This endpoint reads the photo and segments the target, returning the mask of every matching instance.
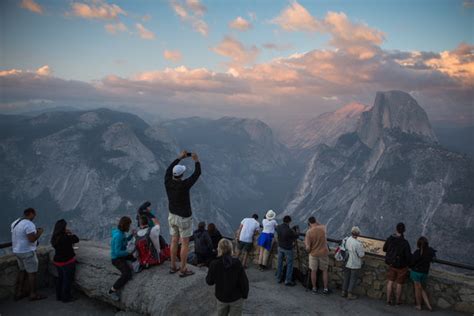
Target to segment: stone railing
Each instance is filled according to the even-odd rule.
[[[443,309],[474,313],[474,276],[467,275],[433,269],[431,269],[426,286],[430,300],[434,306]],[[386,295],[386,277],[387,267],[382,257],[368,254],[363,259],[364,263],[360,273],[357,285],[354,291],[355,294],[365,296],[376,299],[385,299]],[[329,257],[329,287],[337,292],[341,289],[343,278],[343,264],[334,259],[334,251],[332,250]],[[294,267],[297,268],[301,267],[303,271],[307,271],[308,267],[308,255],[302,241],[298,241],[298,245],[299,257],[294,247]],[[402,302],[406,304],[414,304],[414,293],[413,284],[411,280],[408,280],[403,288]],[[277,248],[274,242],[269,262],[271,262],[272,268],[276,269],[277,263]],[[255,244],[254,251],[251,255],[251,259],[256,263],[258,258],[258,248]]]
[[[6,255],[0,256],[0,300],[5,299],[14,295],[16,281],[19,269],[16,258],[13,254],[8,254]],[[47,287],[52,285],[52,276],[48,273],[49,253],[52,247],[38,247],[37,254],[39,262],[39,269],[37,282],[39,287]],[[25,284],[27,284],[27,280],[25,278]]]

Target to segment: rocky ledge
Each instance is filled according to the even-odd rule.
[[[119,276],[118,270],[113,267],[110,260],[110,248],[103,244],[87,241],[81,241],[76,252],[78,262],[77,267],[75,281],[76,286],[88,296],[114,305],[122,310],[149,315],[198,315],[211,314],[215,309],[215,302],[213,289],[205,284],[205,271],[194,269],[195,275],[181,279],[177,274],[171,275],[168,271],[169,267],[167,263],[147,269],[133,275],[132,280],[127,283],[121,294],[120,302],[112,301],[108,294],[109,289]],[[53,274],[55,269],[50,269]]]

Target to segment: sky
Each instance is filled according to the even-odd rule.
[[[372,104],[377,90],[403,90],[412,94],[425,109],[432,120],[463,124],[473,124],[474,70],[474,0],[383,1],[379,0],[331,1],[276,0],[232,1],[178,0],[162,1],[142,0],[92,1],[4,0],[0,2],[1,19],[0,112],[30,109],[40,106],[97,106],[124,107],[157,114],[163,117],[204,116],[217,117],[227,115],[273,119],[302,118],[333,110],[352,102]]]

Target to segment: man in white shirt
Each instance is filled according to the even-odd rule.
[[[252,251],[253,245],[253,238],[260,228],[260,225],[258,221],[258,214],[253,214],[251,218],[245,218],[243,219],[237,232],[238,246],[237,256],[240,258],[241,253],[243,255],[242,259],[242,265],[247,269],[247,265],[248,253]]]
[[[355,299],[358,297],[352,293],[358,277],[358,273],[362,266],[362,261],[361,259],[365,254],[364,248],[361,242],[357,239],[360,234],[360,229],[355,225],[351,230],[351,236],[345,240],[345,249],[349,255],[347,262],[344,269],[344,279],[342,289],[342,296],[351,299]]]
[[[25,272],[28,276],[29,286],[30,291],[29,295],[31,300],[39,300],[47,297],[36,293],[36,275],[38,271],[38,259],[36,253],[37,241],[43,233],[43,229],[38,227],[38,230],[33,222],[37,212],[33,208],[29,208],[24,211],[24,216],[16,220],[11,224],[12,242],[12,250],[16,257],[18,263],[19,269],[15,291],[15,299],[20,299],[26,295],[23,292],[23,285],[25,276]]]

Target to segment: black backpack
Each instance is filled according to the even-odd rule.
[[[404,241],[404,239],[400,240],[401,241],[395,240],[395,238],[391,236],[387,242],[389,243],[387,251],[385,258],[385,263],[395,268],[401,268],[402,266],[402,261],[403,251],[405,246]]]

